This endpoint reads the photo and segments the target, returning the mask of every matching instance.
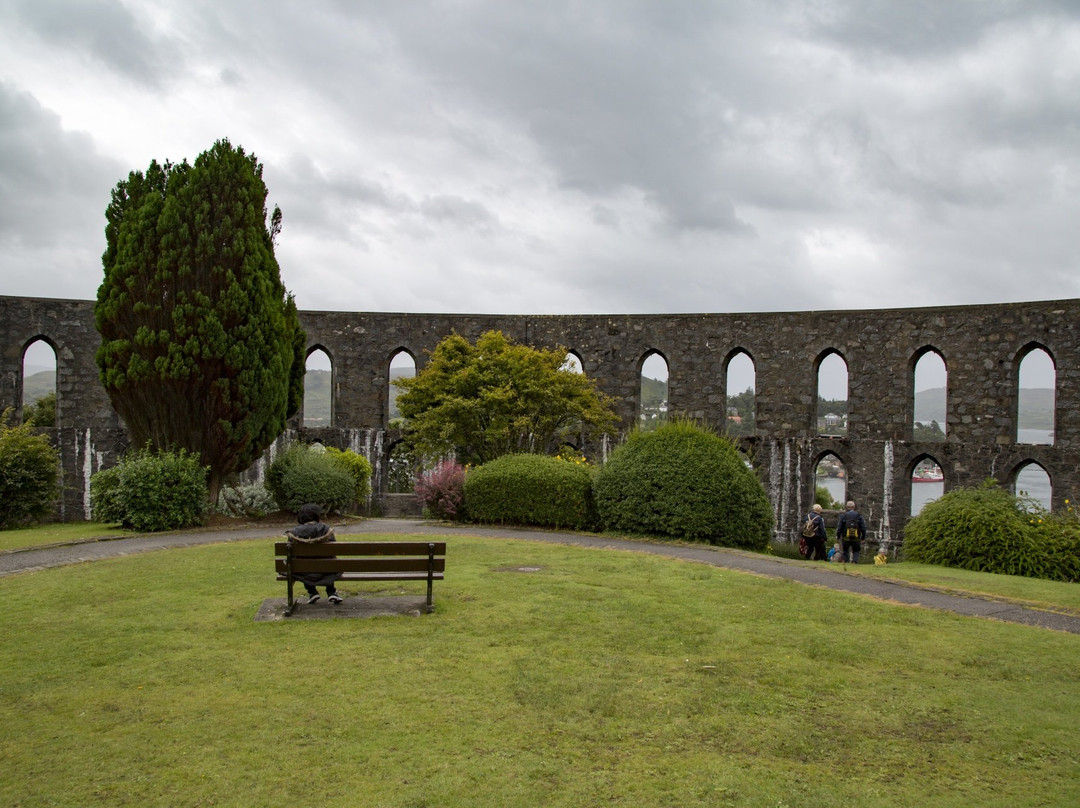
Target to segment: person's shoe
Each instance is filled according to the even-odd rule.
[[[318,602],[320,598],[320,595],[316,593],[316,594],[309,595],[307,602],[309,605]]]
[[[335,592],[335,593],[329,595],[328,598],[329,602],[333,604],[339,604],[344,600],[341,596]]]

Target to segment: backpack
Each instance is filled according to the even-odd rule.
[[[812,538],[816,536],[817,532],[817,527],[811,513],[807,518],[807,519],[802,529],[801,534],[803,537]]]
[[[848,540],[859,540],[859,528],[857,520],[852,519],[850,520],[846,520],[846,526],[845,535]]]

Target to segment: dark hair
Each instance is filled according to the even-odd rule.
[[[303,524],[320,521],[322,510],[318,504],[312,503],[306,503],[299,508],[297,518],[299,524]]]

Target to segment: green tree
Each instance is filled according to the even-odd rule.
[[[302,400],[304,338],[294,302],[282,284],[273,243],[281,224],[280,210],[276,208],[268,226],[262,166],[252,155],[222,139],[190,165],[152,162],[146,172],[134,171],[114,188],[106,214],[106,250],[103,256],[104,278],[98,292],[94,321],[103,339],[96,355],[101,380],[136,444],[163,450],[181,448],[195,453],[209,470],[208,487],[213,502],[226,475],[247,468],[282,431]]]
[[[749,386],[744,392],[727,396],[728,418],[726,424],[725,433],[731,437],[750,436],[756,434],[755,415],[755,390]],[[739,421],[732,420],[732,416],[737,416]]]
[[[921,422],[915,422],[913,429],[913,439],[917,441],[926,441],[930,442],[935,441],[939,442],[945,440],[945,434],[936,420],[932,420],[929,425]]]
[[[396,379],[394,383],[404,391],[397,399],[411,444],[420,454],[435,457],[453,452],[460,463],[478,465],[503,455],[517,453],[551,453],[576,434],[589,431],[595,434],[613,430],[616,421],[611,398],[600,392],[592,379],[564,367],[566,352],[565,348],[539,349],[515,343],[498,331],[488,331],[478,338],[475,345],[454,332],[437,345],[424,369],[416,377]]]
[[[37,427],[55,427],[57,397],[55,392],[50,392],[36,401],[24,407],[23,420],[25,424]]]

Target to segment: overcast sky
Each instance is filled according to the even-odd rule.
[[[489,0],[438,2],[330,0],[0,0],[0,269],[4,294],[92,299],[100,282],[105,208],[115,182],[155,160],[191,160],[222,137],[255,153],[262,162],[271,200],[285,213],[277,253],[284,280],[302,309],[518,313],[636,313],[766,311],[1003,302],[1080,297],[1080,2],[926,0],[777,2]]]

